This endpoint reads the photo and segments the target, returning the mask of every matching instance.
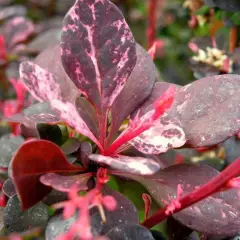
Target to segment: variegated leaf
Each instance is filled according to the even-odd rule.
[[[160,169],[160,165],[155,161],[152,159],[140,157],[131,157],[120,155],[116,157],[111,157],[95,154],[93,154],[89,156],[90,159],[100,164],[102,164],[110,166],[111,168],[130,173],[140,175],[151,175],[155,173]]]
[[[126,81],[133,69],[136,63],[136,55],[135,42],[131,32],[121,13],[117,7],[108,0],[77,0],[75,4],[70,10],[64,19],[63,31],[61,40],[62,56],[63,65],[66,72],[76,85],[88,99],[100,112],[110,107],[116,97],[121,91]]]

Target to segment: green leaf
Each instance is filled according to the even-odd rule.
[[[207,5],[204,5],[196,11],[195,12],[196,15],[204,15],[209,13],[210,9],[211,8]]]

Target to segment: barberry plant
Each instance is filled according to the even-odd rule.
[[[44,124],[50,126],[51,131],[55,126],[61,129],[68,129],[69,135],[66,139],[51,139],[47,130],[42,140],[36,139],[25,142],[18,150],[11,161],[9,168],[12,184],[17,196],[5,188],[6,195],[11,197],[5,212],[5,227],[11,232],[16,220],[8,217],[11,206],[22,207],[25,211],[21,216],[22,220],[32,212],[44,214],[46,210],[40,201],[45,201],[53,189],[65,194],[65,199],[51,202],[56,209],[63,209],[62,218],[57,217],[48,223],[46,230],[46,239],[107,239],[142,239],[143,234],[148,239],[154,239],[146,228],[151,228],[164,220],[171,215],[185,226],[203,233],[230,236],[236,234],[239,230],[240,223],[239,219],[240,211],[238,191],[238,180],[240,160],[236,161],[221,173],[211,167],[180,163],[165,169],[155,156],[174,148],[196,148],[213,146],[238,133],[240,129],[240,111],[239,107],[240,75],[226,74],[203,78],[185,86],[180,86],[164,82],[156,82],[157,74],[152,58],[135,40],[120,10],[108,0],[77,0],[64,18],[60,45],[47,49],[33,62],[26,61],[20,64],[20,76],[26,88],[39,103],[30,106],[31,110],[9,118],[9,121],[21,123],[29,133],[39,131]],[[146,218],[140,227],[136,208],[128,199],[107,185],[110,176],[117,176],[127,181],[133,180],[141,183],[162,208],[149,218],[150,196],[145,194]],[[57,233],[54,227],[66,219],[68,226]],[[78,156],[72,161],[69,157],[74,151]],[[25,222],[21,229],[35,224]],[[122,130],[121,126],[124,120],[128,125]]]

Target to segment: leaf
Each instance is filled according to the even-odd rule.
[[[71,187],[75,186],[79,191],[86,190],[88,189],[87,184],[87,183],[91,176],[91,174],[85,174],[70,176],[63,176],[58,174],[52,173],[48,173],[43,175],[40,177],[41,184],[42,183],[47,186],[49,186],[59,191],[65,192],[69,192],[71,188]]]
[[[29,229],[30,228],[39,227],[44,228],[46,225],[48,221],[48,211],[47,206],[41,203],[36,204],[35,206],[30,209],[26,211],[22,211],[21,208],[21,204],[17,196],[18,195],[15,195],[10,198],[5,209],[4,210],[4,225],[8,232],[21,232]]]
[[[83,170],[83,168],[73,165],[69,164],[65,156],[59,147],[53,143],[45,140],[32,140],[22,145],[13,158],[12,163],[12,171],[13,181],[17,191],[21,200],[22,205],[23,209],[28,209],[46,196],[52,189],[43,185],[39,180],[40,176],[46,173],[64,173],[79,172]],[[30,194],[31,198],[28,198]]]
[[[120,155],[119,155],[115,157],[110,157],[96,154],[92,154],[88,157],[99,164],[107,165],[113,169],[116,169],[122,171],[140,175],[151,175],[155,173],[160,169],[160,165],[155,161],[153,159],[140,157],[131,157]]]
[[[135,42],[131,32],[122,14],[117,7],[107,0],[98,1],[98,0],[91,1],[85,0],[77,0],[75,4],[69,11],[65,17],[63,23],[63,29],[61,41],[62,55],[63,66],[66,72],[75,84],[95,107],[101,112],[110,107],[117,96],[121,91],[126,81],[133,69],[136,63],[136,55]]]
[[[45,204],[49,206],[53,205],[53,204],[68,200],[68,194],[65,192],[58,191],[54,189],[41,201]]]
[[[22,16],[26,15],[27,11],[26,7],[25,7],[21,5],[12,5],[14,6],[9,6],[4,8],[0,10],[0,21],[2,21],[8,18],[18,16]]]
[[[154,239],[150,231],[146,228],[142,226],[135,224],[120,224],[120,225],[112,229],[108,232],[106,236],[111,240],[115,240],[132,239],[151,240],[155,240]]]
[[[79,114],[87,125],[91,132],[95,134],[93,135],[98,138],[99,134],[98,119],[96,111],[92,105],[83,97],[77,97],[75,103],[76,107]]]
[[[152,91],[152,89],[156,79],[156,69],[151,57],[141,46],[137,44],[137,62],[123,89],[119,95],[115,100],[112,106],[111,111],[112,120],[111,121],[111,130],[109,134],[110,139],[118,130],[123,120],[127,118],[136,108],[148,98]]]
[[[59,123],[60,121],[59,117],[58,116],[51,108],[50,104],[47,102],[40,102],[42,103],[38,103],[30,105],[30,106],[23,110],[23,112],[21,113],[16,114],[6,119],[7,121],[17,123],[21,123],[29,127],[36,128],[36,124],[41,123]]]
[[[12,48],[18,44],[25,41],[26,40],[32,35],[33,35],[35,31],[35,27],[32,21],[23,17],[15,17],[7,22],[4,26],[3,32],[4,30],[4,35],[6,39],[7,48]]]
[[[32,95],[33,96],[40,102],[49,101],[53,99],[61,99],[63,98],[60,84],[58,82],[57,78],[51,73],[31,62],[24,62],[20,64],[20,76],[25,86]]]
[[[113,211],[108,211],[105,207],[104,210],[107,220],[104,224],[101,220],[99,221],[103,226],[101,233],[102,234],[107,234],[112,228],[116,227],[120,224],[138,224],[139,222],[138,212],[134,204],[128,199],[123,195],[118,192],[111,189],[112,188],[104,187],[103,191],[102,192],[104,196],[111,196],[115,199],[117,203],[117,208]],[[101,219],[99,211],[96,209],[91,209],[96,211],[91,214],[92,218],[96,218]]]
[[[240,88],[240,77],[237,75],[227,74],[229,75],[223,75],[204,78],[182,87],[177,93],[174,104],[169,114],[170,119],[176,118],[180,122],[187,139],[188,139],[187,143],[194,147],[198,147],[209,146],[217,144],[236,134],[240,129],[240,120],[239,122],[240,114],[239,104]]]
[[[240,214],[240,209],[238,192],[235,188],[224,192],[220,192],[209,197],[173,215],[173,217],[184,225],[196,231],[214,235],[231,236],[235,234],[239,231],[240,222],[239,218]],[[140,182],[149,192],[159,205],[162,206],[176,197],[178,185],[180,184],[183,190],[182,197],[191,192],[201,185],[206,183],[217,175],[219,172],[211,167],[204,165],[199,166],[191,164],[179,164],[164,169],[149,178],[127,174],[121,174],[121,175]]]
[[[61,51],[59,44],[56,45],[51,47],[49,47],[38,55],[34,62],[42,68],[53,74],[56,78],[57,82],[60,86],[62,94],[63,99],[67,101],[74,102],[76,98],[76,97],[80,95],[80,92],[76,87],[68,76],[63,68],[61,60],[60,49]]]
[[[10,198],[11,197],[17,194],[16,191],[15,187],[11,179],[12,178],[8,178],[4,183],[2,189],[2,190],[6,196]]]
[[[69,138],[61,147],[62,151],[67,155],[69,155],[75,152],[80,148],[81,144],[81,142],[76,138]]]
[[[92,147],[92,146],[90,142],[82,142],[79,153],[79,159],[82,165],[86,168],[88,168],[90,160],[89,157],[90,153],[91,155],[93,150]]]
[[[6,168],[8,167],[11,160],[11,159],[19,147],[24,143],[24,139],[20,136],[13,136],[9,134],[6,134],[0,138],[0,166]]]
[[[32,53],[39,53],[43,51],[47,48],[51,47],[52,50],[53,46],[55,49],[56,44],[60,44],[61,29],[57,28],[53,28],[46,31],[39,35],[32,41],[27,45],[27,51],[31,52]],[[58,47],[59,51],[60,51],[59,46]],[[49,49],[48,51],[50,52]],[[39,65],[41,66],[40,63]],[[60,52],[59,53],[60,56]],[[42,56],[42,53],[41,54]]]

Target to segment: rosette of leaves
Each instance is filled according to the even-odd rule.
[[[205,187],[201,193],[201,186],[195,198],[185,196],[182,203],[183,208],[205,198],[219,190],[232,178],[239,174],[238,161],[230,169],[223,173],[225,177],[211,180],[219,173],[211,168],[181,165],[162,171],[159,161],[154,160],[154,155],[162,153],[172,148],[187,147],[202,147],[215,145],[236,134],[240,128],[240,111],[239,107],[240,75],[222,75],[204,78],[184,86],[161,82],[155,83],[156,75],[154,63],[146,51],[137,44],[123,16],[117,7],[108,0],[77,0],[64,19],[60,45],[53,50],[59,54],[53,54],[49,48],[38,61],[42,63],[23,62],[20,67],[20,75],[23,82],[33,97],[40,102],[38,110],[14,116],[11,121],[25,124],[33,128],[40,123],[55,125],[65,124],[72,129],[71,133],[88,142],[87,151],[81,150],[81,142],[77,163],[69,163],[66,154],[79,149],[75,141],[66,148],[62,148],[48,140],[31,140],[23,144],[15,154],[11,162],[12,178],[23,209],[29,209],[47,196],[52,188],[69,193],[70,200],[56,205],[64,209],[64,218],[72,217],[77,207],[81,209],[75,227],[69,229],[68,235],[75,233],[85,236],[91,236],[89,209],[95,206],[99,207],[102,219],[104,219],[102,204],[107,210],[114,210],[114,198],[118,207],[125,202],[110,194],[104,196],[104,186],[108,179],[108,174],[117,174],[141,182],[149,191],[157,202],[169,201],[168,196],[175,198],[177,186],[176,182],[183,183],[183,192],[189,194],[202,184],[212,181],[209,188]],[[239,206],[236,200],[236,190],[206,200],[205,205],[188,210],[178,215],[177,220],[186,225],[199,231],[212,233],[211,225],[205,219],[211,220],[211,215],[216,210],[214,225],[217,234],[232,235],[239,229]],[[143,225],[150,227],[167,217],[170,213],[181,209],[181,205],[168,205],[159,219],[149,220]],[[125,151],[133,147],[147,156],[128,156]],[[128,227],[115,225],[116,229],[109,235],[119,232],[130,231]],[[121,123],[128,118],[129,123],[125,130],[120,131]],[[78,196],[79,191],[85,192],[85,196]],[[225,212],[234,210],[234,216]],[[189,224],[189,218],[191,222],[194,215],[194,224]],[[93,180],[93,184],[89,187],[89,180]],[[151,179],[146,184],[143,179]],[[229,200],[233,193],[235,199]],[[162,186],[161,178],[165,182]],[[199,208],[201,213],[197,214]]]

